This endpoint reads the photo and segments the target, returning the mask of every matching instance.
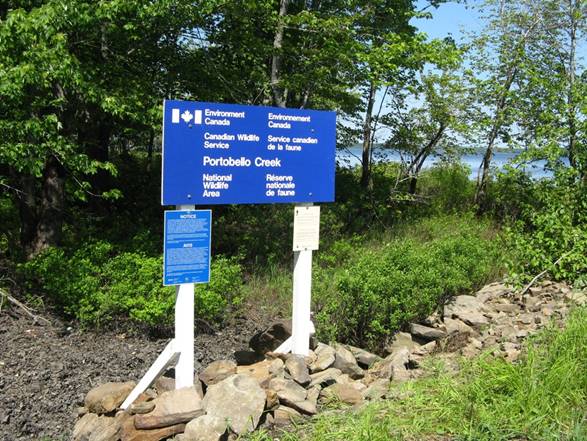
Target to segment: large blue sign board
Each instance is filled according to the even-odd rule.
[[[164,228],[164,285],[174,285],[188,283],[208,283],[210,279],[210,254],[211,232],[211,210],[175,210],[173,211],[165,211]]]
[[[335,112],[184,101],[169,101],[164,101],[162,201],[163,205],[193,204],[197,205],[259,203],[334,202],[336,116]]]

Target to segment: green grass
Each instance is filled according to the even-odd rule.
[[[425,440],[500,441],[511,440],[544,441],[554,440],[575,441],[587,440],[587,308],[574,310],[563,330],[551,326],[540,333],[527,344],[527,356],[515,365],[487,355],[465,362],[460,372],[451,376],[438,367],[438,363],[431,362],[427,369],[429,377],[394,387],[392,399],[368,405],[357,411],[352,410],[327,412],[288,432],[278,434],[276,439],[264,431],[254,434],[248,439],[256,441],[279,439],[283,441],[332,441]]]

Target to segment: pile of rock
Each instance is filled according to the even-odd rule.
[[[294,419],[316,414],[322,403],[332,401],[355,405],[384,397],[388,394],[391,381],[403,381],[419,376],[422,358],[432,353],[472,356],[483,350],[489,350],[514,362],[519,355],[521,340],[553,318],[565,318],[570,303],[587,304],[586,294],[573,292],[565,285],[545,283],[520,296],[503,284],[490,284],[473,296],[457,296],[438,313],[419,323],[410,324],[410,333],[398,333],[387,349],[387,356],[383,358],[359,348],[335,343],[331,345],[314,342],[308,357],[269,352],[287,338],[290,332],[287,323],[279,323],[254,337],[251,342],[252,351],[245,351],[235,354],[237,361],[223,360],[212,362],[196,378],[194,387],[174,391],[174,379],[162,377],[126,411],[117,410],[135,383],[108,383],[92,389],[87,395],[74,431],[74,441],[105,441],[157,441],[162,439],[215,441],[253,431],[260,425],[271,427],[286,425]]]
[[[84,409],[80,409],[81,418],[74,428],[74,439],[78,441],[159,440],[179,434],[175,439],[186,441],[193,440],[220,440],[231,434],[237,435],[253,431],[261,424],[272,427],[288,424],[294,419],[316,414],[321,401],[336,401],[353,405],[386,396],[393,376],[407,369],[408,351],[400,351],[384,359],[361,349],[339,344],[329,345],[318,343],[308,357],[271,353],[263,360],[250,365],[238,365],[229,359],[212,362],[198,377],[194,388],[173,390],[173,379],[162,377],[126,411],[116,411],[135,383],[108,383],[92,389],[86,396]]]

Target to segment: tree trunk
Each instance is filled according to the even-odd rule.
[[[372,116],[375,98],[376,86],[371,82],[369,86],[369,90],[365,117],[363,129],[362,165],[362,169],[360,185],[364,189],[368,189],[371,181],[370,168],[370,162],[372,143]]]
[[[39,214],[33,240],[29,249],[28,258],[33,257],[48,247],[58,245],[61,237],[63,221],[64,203],[64,193],[65,171],[57,159],[53,155],[46,161],[42,179],[42,184],[40,205],[37,210]]]
[[[508,72],[501,95],[497,103],[495,112],[493,125],[490,132],[487,146],[480,168],[480,173],[477,179],[477,186],[475,196],[475,202],[477,205],[477,210],[478,214],[482,214],[487,211],[487,188],[489,180],[489,174],[492,157],[496,139],[502,126],[504,113],[507,106],[507,98],[512,85],[518,71],[516,67],[512,67]]]
[[[284,29],[285,24],[284,19],[287,13],[287,9],[289,0],[280,0],[280,5],[277,25],[273,45],[273,52],[271,70],[271,86],[273,94],[273,100],[275,105],[282,108],[286,107],[287,97],[287,92],[280,86],[281,62],[282,61],[281,52],[283,43]]]
[[[36,202],[36,183],[34,177],[28,175],[22,176],[18,179],[21,192],[17,193],[18,197],[19,214],[20,222],[20,241],[21,247],[27,256],[32,255],[32,245],[35,238],[36,231],[38,220],[38,216]]]
[[[577,170],[576,145],[577,134],[576,121],[576,106],[574,97],[575,89],[576,63],[577,28],[577,20],[576,18],[577,6],[575,1],[569,0],[569,15],[570,21],[569,36],[570,40],[569,57],[567,69],[568,69],[567,112],[569,138],[568,143],[568,153],[570,166]],[[582,170],[578,170],[582,174]]]
[[[409,194],[414,195],[416,194],[418,178],[418,175],[426,159],[434,150],[442,138],[443,135],[446,128],[446,124],[441,124],[432,138],[422,150],[416,156],[408,169],[408,173],[410,177],[408,190]]]

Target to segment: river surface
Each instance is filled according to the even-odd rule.
[[[337,160],[341,167],[354,167],[361,163],[361,146],[354,146],[349,148],[341,149],[337,150]],[[471,171],[470,178],[474,180],[477,178],[483,155],[482,153],[464,154],[461,158],[461,163],[467,165]],[[376,162],[402,162],[401,155],[397,151],[386,149],[376,148],[374,151],[374,158]],[[535,179],[553,176],[550,172],[544,170],[545,161],[535,161],[522,167]],[[494,153],[492,161],[492,167],[501,169],[515,158],[520,153],[512,152],[499,151]],[[425,160],[424,168],[428,168],[439,162],[441,158],[435,155],[432,155]]]

